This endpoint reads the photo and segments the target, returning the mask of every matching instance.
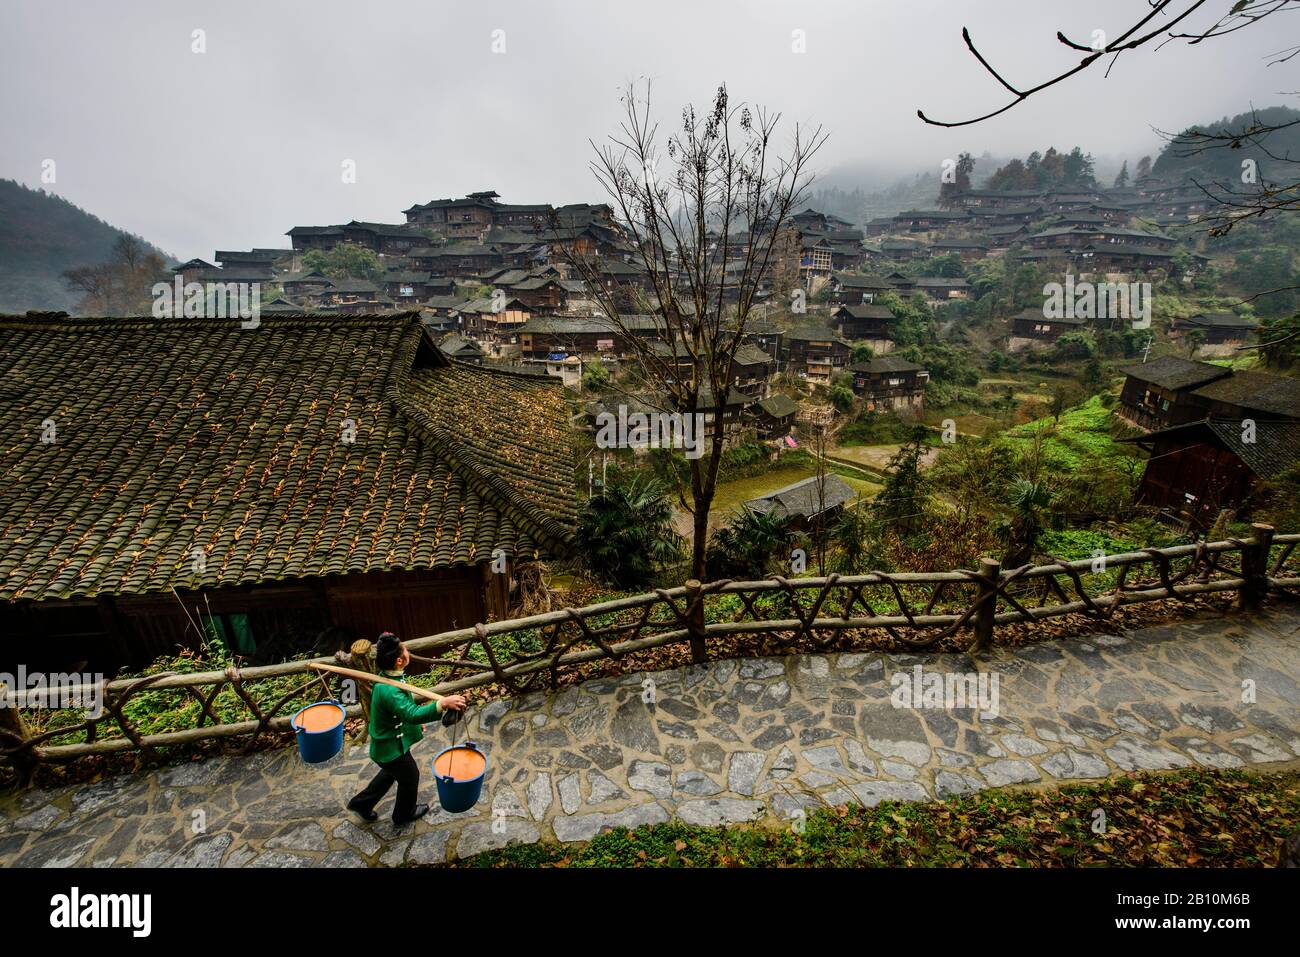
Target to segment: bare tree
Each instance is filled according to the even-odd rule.
[[[1300,11],[1300,0],[1237,0],[1225,14],[1218,2],[1207,5],[1207,0],[1147,0],[1148,12],[1114,39],[1107,42],[1101,36],[1092,44],[1079,43],[1058,31],[1055,38],[1067,48],[1087,54],[1075,65],[1042,82],[1024,88],[1014,85],[992,66],[974,43],[967,28],[963,27],[962,37],[969,51],[986,71],[1012,96],[1003,106],[978,116],[960,121],[942,121],[931,119],[921,110],[917,110],[919,118],[928,124],[945,127],[958,127],[978,123],[1006,112],[1037,93],[1063,82],[1093,66],[1098,61],[1108,57],[1107,74],[1121,54],[1155,43],[1155,49],[1175,40],[1195,45],[1242,30],[1278,13]],[[1300,52],[1300,46],[1292,45],[1273,54],[1269,65],[1286,62]],[[1196,21],[1193,15],[1205,6],[1213,20],[1203,20],[1199,27],[1190,25]]]
[[[83,294],[77,310],[83,314],[114,316],[139,314],[148,311],[151,287],[165,268],[164,260],[137,237],[123,234],[115,241],[107,261],[100,264],[77,267],[64,272],[63,276],[70,289]]]
[[[622,98],[626,113],[618,131],[595,149],[592,171],[612,200],[614,212],[630,242],[632,260],[644,270],[647,287],[631,307],[601,282],[598,256],[573,244],[561,244],[562,255],[589,288],[611,324],[619,330],[667,410],[691,416],[711,412],[704,455],[690,459],[689,503],[683,488],[678,498],[693,514],[692,576],[704,578],[708,514],[714,495],[724,442],[723,410],[731,385],[732,356],[745,337],[747,322],[765,281],[769,283],[793,213],[804,201],[811,181],[810,162],[826,139],[819,126],[809,134],[796,124],[784,156],[774,141],[781,114],[732,102],[724,84],[718,88],[706,115],[687,105],[675,131],[663,137],[651,110],[649,82],[642,91],[629,83]],[[630,317],[642,313],[638,329],[629,328]],[[653,316],[653,330],[644,328],[644,315]],[[651,348],[655,339],[669,348]]]

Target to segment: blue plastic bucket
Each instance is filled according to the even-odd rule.
[[[444,749],[433,760],[433,771],[441,807],[450,813],[457,813],[468,810],[476,804],[480,797],[484,778],[488,767],[487,755],[470,740],[465,743]]]
[[[305,763],[314,764],[325,762],[337,755],[343,747],[345,710],[338,701],[318,701],[299,710],[290,721],[295,733],[300,755]],[[309,711],[313,712],[309,717],[304,714]]]

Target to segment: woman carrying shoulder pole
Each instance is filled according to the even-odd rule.
[[[423,738],[422,725],[439,719],[443,710],[459,711],[466,707],[464,696],[451,695],[425,705],[417,705],[410,691],[377,682],[372,691],[369,730],[370,741],[369,754],[380,770],[369,785],[349,802],[347,807],[368,821],[378,820],[374,808],[396,782],[398,787],[393,816],[394,824],[405,824],[423,817],[429,810],[429,804],[417,804],[420,771],[409,749]],[[380,636],[376,645],[376,665],[381,675],[400,680],[411,656],[394,634],[387,632]]]

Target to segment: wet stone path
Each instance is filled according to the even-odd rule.
[[[471,713],[470,735],[491,757],[483,795],[475,809],[455,816],[438,809],[429,763],[447,741],[447,730],[434,725],[415,753],[422,766],[422,798],[435,806],[425,820],[399,828],[390,823],[391,795],[379,808],[381,820],[366,825],[342,807],[373,773],[363,748],[350,746],[328,765],[304,766],[293,749],[221,758],[55,790],[32,790],[0,796],[0,862],[7,866],[366,866],[440,862],[519,842],[588,840],[608,828],[678,820],[703,825],[750,821],[784,822],[827,804],[938,800],[991,787],[1095,779],[1130,770],[1265,765],[1300,758],[1300,607],[1279,605],[1261,616],[1208,619],[994,651],[976,661],[961,654],[838,653],[721,661],[669,671],[594,680],[559,692],[494,702]],[[912,679],[921,675],[982,673],[998,679],[996,708],[895,707],[896,674]]]

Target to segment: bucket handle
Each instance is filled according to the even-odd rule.
[[[480,749],[474,741],[467,740],[458,745],[454,745],[447,750],[452,750],[458,748],[469,748],[481,754],[486,758],[486,754]],[[445,774],[441,775],[436,773],[436,765],[435,768],[435,778],[445,783],[450,784],[456,783],[456,779],[451,774]],[[450,768],[452,762],[448,762]]]

